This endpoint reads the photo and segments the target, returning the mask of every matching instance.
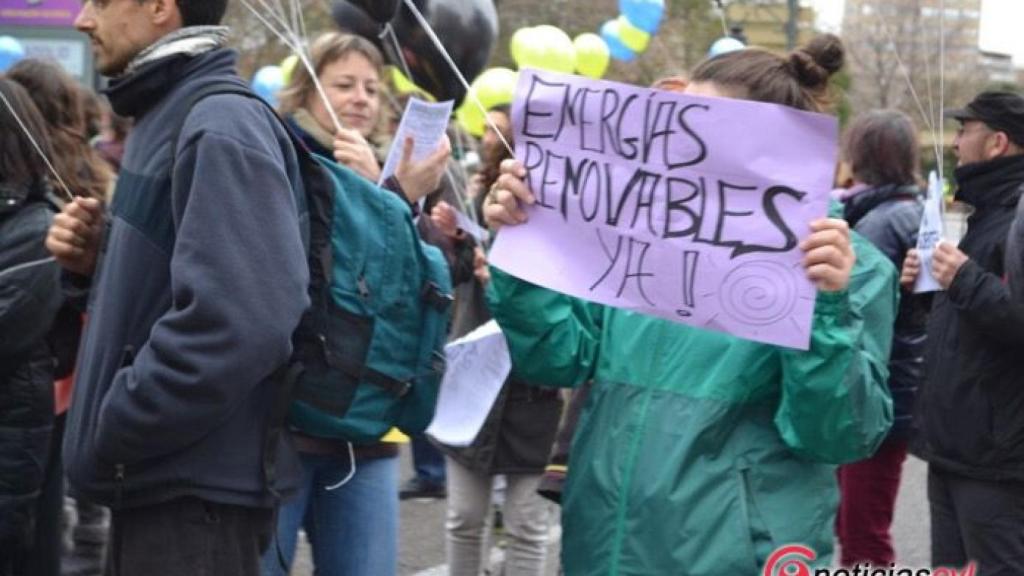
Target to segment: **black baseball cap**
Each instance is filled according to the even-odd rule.
[[[946,110],[944,116],[954,118],[960,121],[975,120],[983,122],[992,129],[1006,133],[1011,141],[1019,145],[1024,145],[1024,97],[1014,92],[987,91],[979,94],[963,108]]]

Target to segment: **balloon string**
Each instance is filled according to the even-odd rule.
[[[944,146],[944,124],[943,120],[944,98],[944,81],[945,59],[945,34],[946,4],[945,0],[940,0],[940,66],[939,77],[940,77],[938,122],[939,130],[940,146]],[[940,182],[944,177],[944,154],[940,154],[938,162]]]
[[[481,112],[487,125],[492,129],[510,155],[515,159],[515,152],[504,136],[493,121],[489,118],[487,109],[481,102],[460,70],[453,60],[432,28],[412,0],[404,0],[404,4],[408,7],[433,43],[451,68],[466,91],[467,96]]]
[[[2,100],[5,106],[14,118],[25,135],[48,168],[65,193],[68,201],[73,201],[74,197],[68,186],[61,177],[28,128],[24,123],[2,91],[0,91],[0,100]]]
[[[730,36],[727,22],[725,13],[725,9],[721,0],[715,0],[716,5],[723,31],[723,36],[728,37]]]
[[[397,35],[390,23],[386,24],[382,35],[387,36],[391,42],[395,51],[404,73],[407,79],[412,82],[412,74],[406,58],[397,37]]]
[[[329,115],[337,133],[342,130],[343,126],[336,114],[313,66],[300,41],[286,23],[277,18],[284,29],[284,31],[278,29],[247,0],[241,0],[243,5],[262,23],[284,43],[298,58],[309,74],[320,97]],[[274,13],[271,8],[269,12]]]
[[[886,34],[899,68],[903,75],[907,83],[910,93],[927,128],[931,133],[933,141],[938,137],[932,120],[932,116],[925,112],[922,102],[914,86],[907,67],[901,57],[898,47],[895,43],[888,26],[882,26],[883,30]],[[936,156],[937,164],[941,155],[939,151],[941,143],[933,142],[933,152]],[[930,75],[926,71],[928,89],[929,107],[932,107],[932,99],[930,91]],[[928,61],[926,57],[925,62],[927,66]]]

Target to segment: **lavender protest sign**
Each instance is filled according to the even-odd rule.
[[[513,113],[517,158],[527,166],[529,184],[537,199],[526,225],[503,228],[490,254],[491,263],[514,276],[577,297],[758,341],[807,349],[816,291],[804,275],[798,241],[809,234],[809,222],[826,214],[836,155],[837,123],[833,118],[780,106],[732,99],[699,97],[545,72],[521,71]]]

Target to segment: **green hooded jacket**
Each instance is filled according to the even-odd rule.
[[[516,376],[541,385],[572,387],[592,379],[595,383],[574,437],[563,501],[563,563],[566,576],[755,576],[775,548],[796,542],[814,549],[822,566],[831,562],[834,517],[838,500],[835,465],[869,457],[885,437],[894,417],[887,384],[887,363],[898,299],[897,275],[892,263],[862,238],[853,233],[857,259],[848,291],[817,294],[809,351],[785,349],[583,301],[524,282],[494,268],[489,294],[491,307],[508,340]]]

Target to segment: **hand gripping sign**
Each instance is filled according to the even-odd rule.
[[[730,99],[698,97],[528,69],[521,72],[513,114],[517,158],[527,167],[529,184],[537,199],[527,224],[502,230],[490,255],[491,263],[514,276],[573,296],[763,342],[803,349],[808,347],[816,291],[804,274],[798,242],[809,234],[809,222],[826,214],[835,166],[837,129],[836,119],[776,105]]]

